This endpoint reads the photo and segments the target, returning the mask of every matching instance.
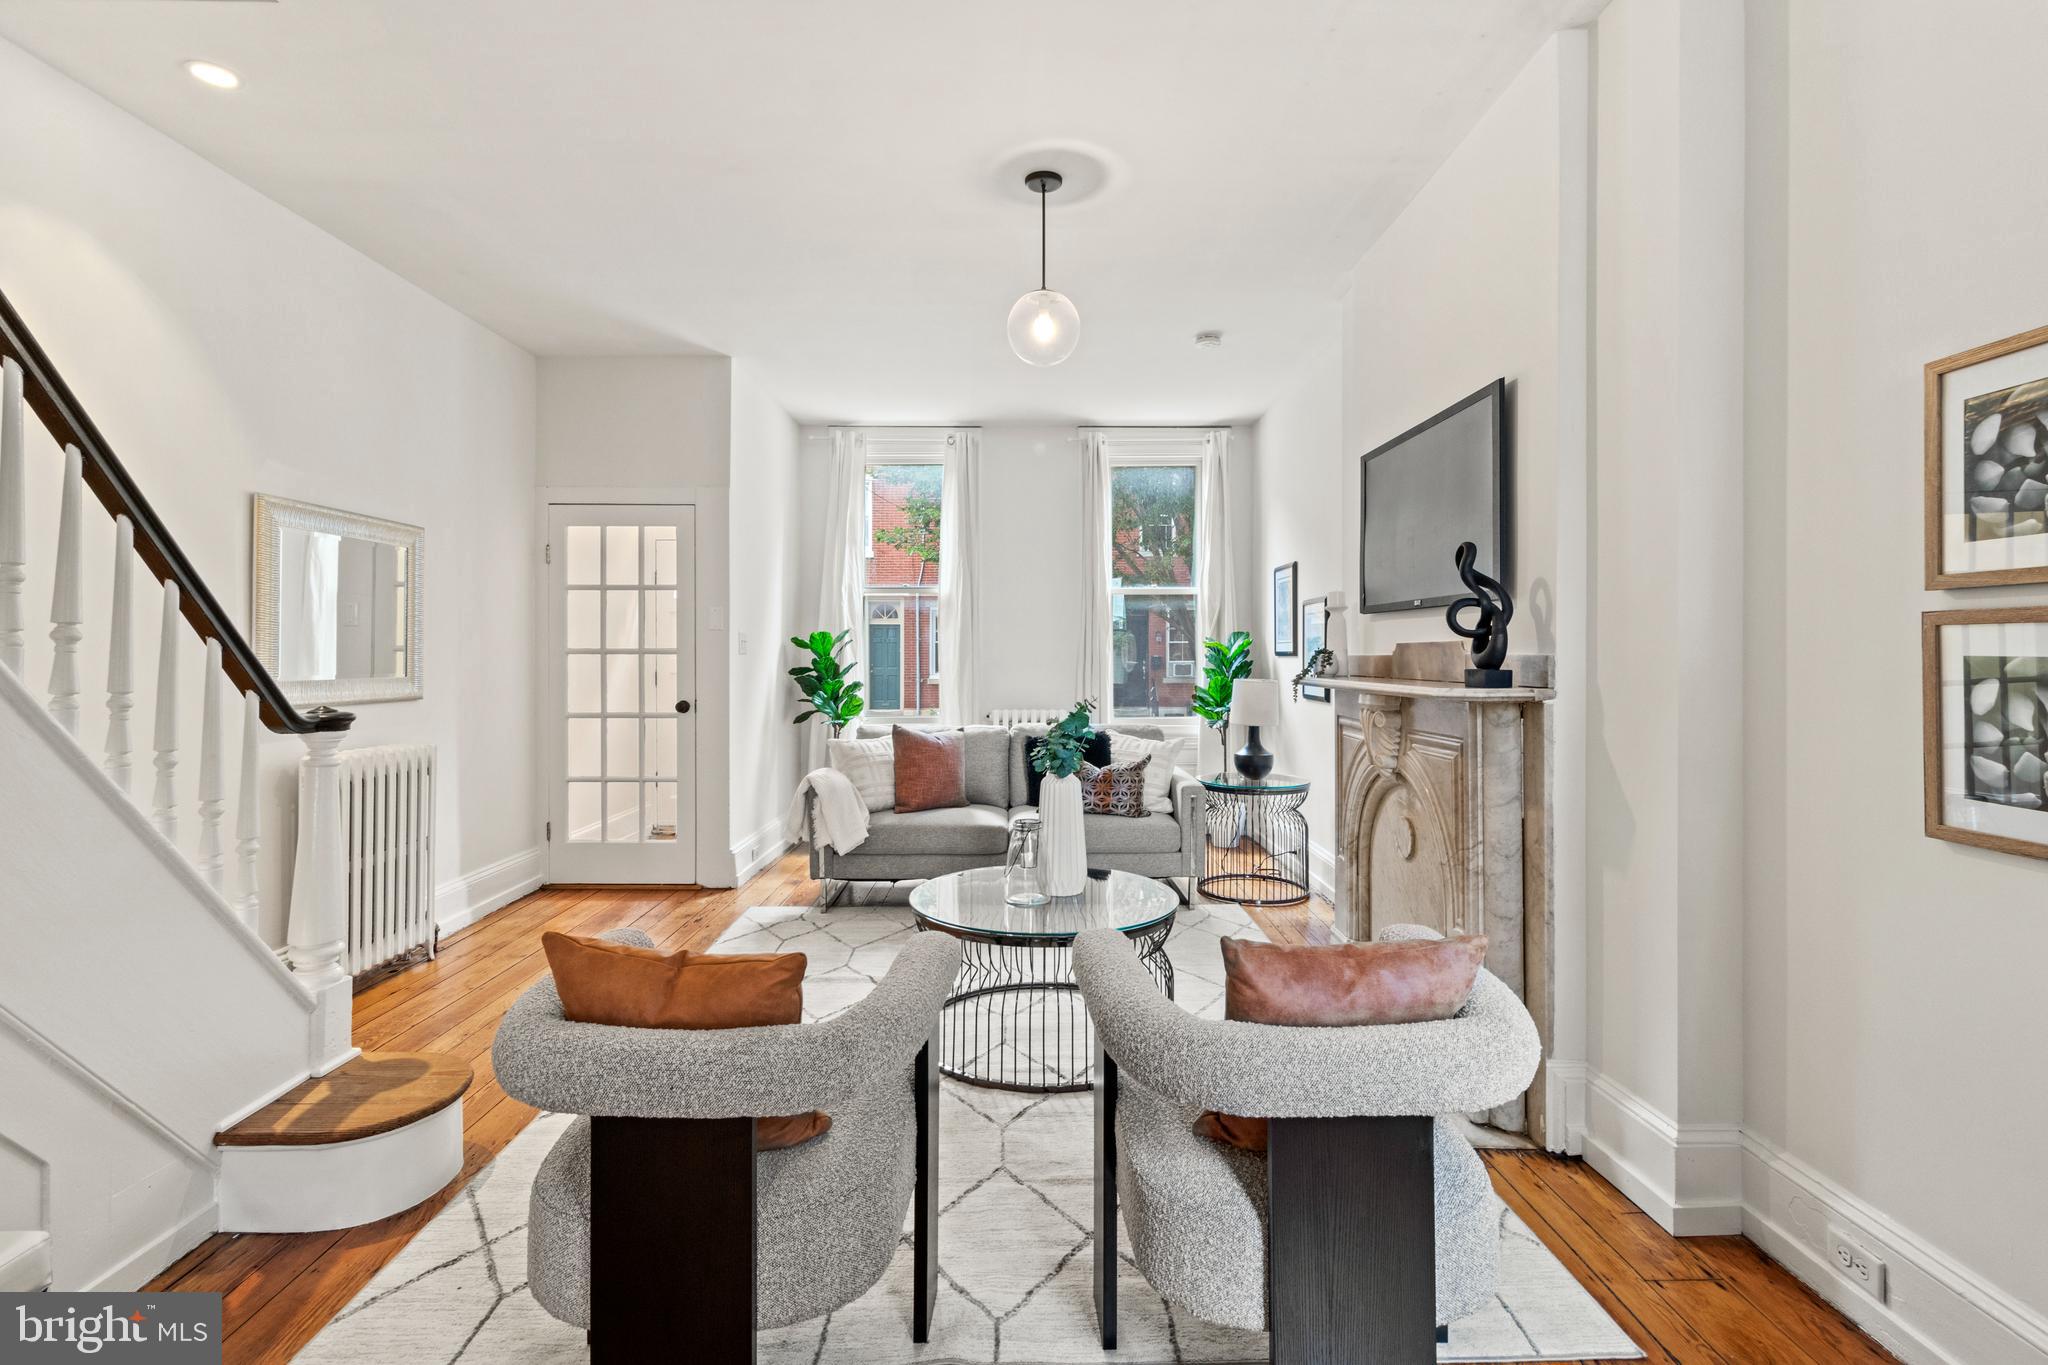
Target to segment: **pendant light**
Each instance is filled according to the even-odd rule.
[[[1007,327],[1009,342],[1019,358],[1035,366],[1055,366],[1072,354],[1078,342],[1079,316],[1072,302],[1064,295],[1046,287],[1046,195],[1062,186],[1064,178],[1055,171],[1039,170],[1026,175],[1025,184],[1041,198],[1041,287],[1020,297],[1010,310]]]

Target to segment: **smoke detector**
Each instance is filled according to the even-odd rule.
[[[1207,349],[1221,348],[1223,338],[1220,331],[1204,331],[1194,334],[1194,344],[1199,347]]]

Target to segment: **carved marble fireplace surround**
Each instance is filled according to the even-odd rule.
[[[1326,680],[1335,697],[1337,797],[1336,832],[1336,928],[1349,939],[1364,940],[1389,923],[1419,923],[1448,934],[1487,934],[1487,967],[1528,1003],[1549,1057],[1552,1008],[1550,856],[1552,833],[1546,703],[1555,696],[1547,656],[1511,657],[1516,687],[1468,690],[1461,681],[1469,657],[1456,641],[1397,646],[1391,655],[1352,658],[1349,677]],[[1491,1126],[1544,1143],[1544,1074],[1540,1068],[1530,1093],[1487,1114]]]

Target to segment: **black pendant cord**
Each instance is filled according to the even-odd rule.
[[[1047,190],[1042,183],[1039,189],[1041,204],[1041,292],[1045,292],[1047,276],[1046,265],[1047,221],[1046,217],[1047,201]]]

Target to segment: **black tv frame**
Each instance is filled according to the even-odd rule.
[[[1495,503],[1493,573],[1503,583],[1513,588],[1513,460],[1510,433],[1508,381],[1502,376],[1360,457],[1359,597],[1361,613],[1383,613],[1446,606],[1465,595],[1462,591],[1425,599],[1404,599],[1377,603],[1369,601],[1365,576],[1365,552],[1367,467],[1371,461],[1452,416],[1492,396],[1496,399],[1494,410],[1494,434],[1496,454],[1493,483]],[[1444,554],[1447,565],[1456,547],[1446,544]]]

